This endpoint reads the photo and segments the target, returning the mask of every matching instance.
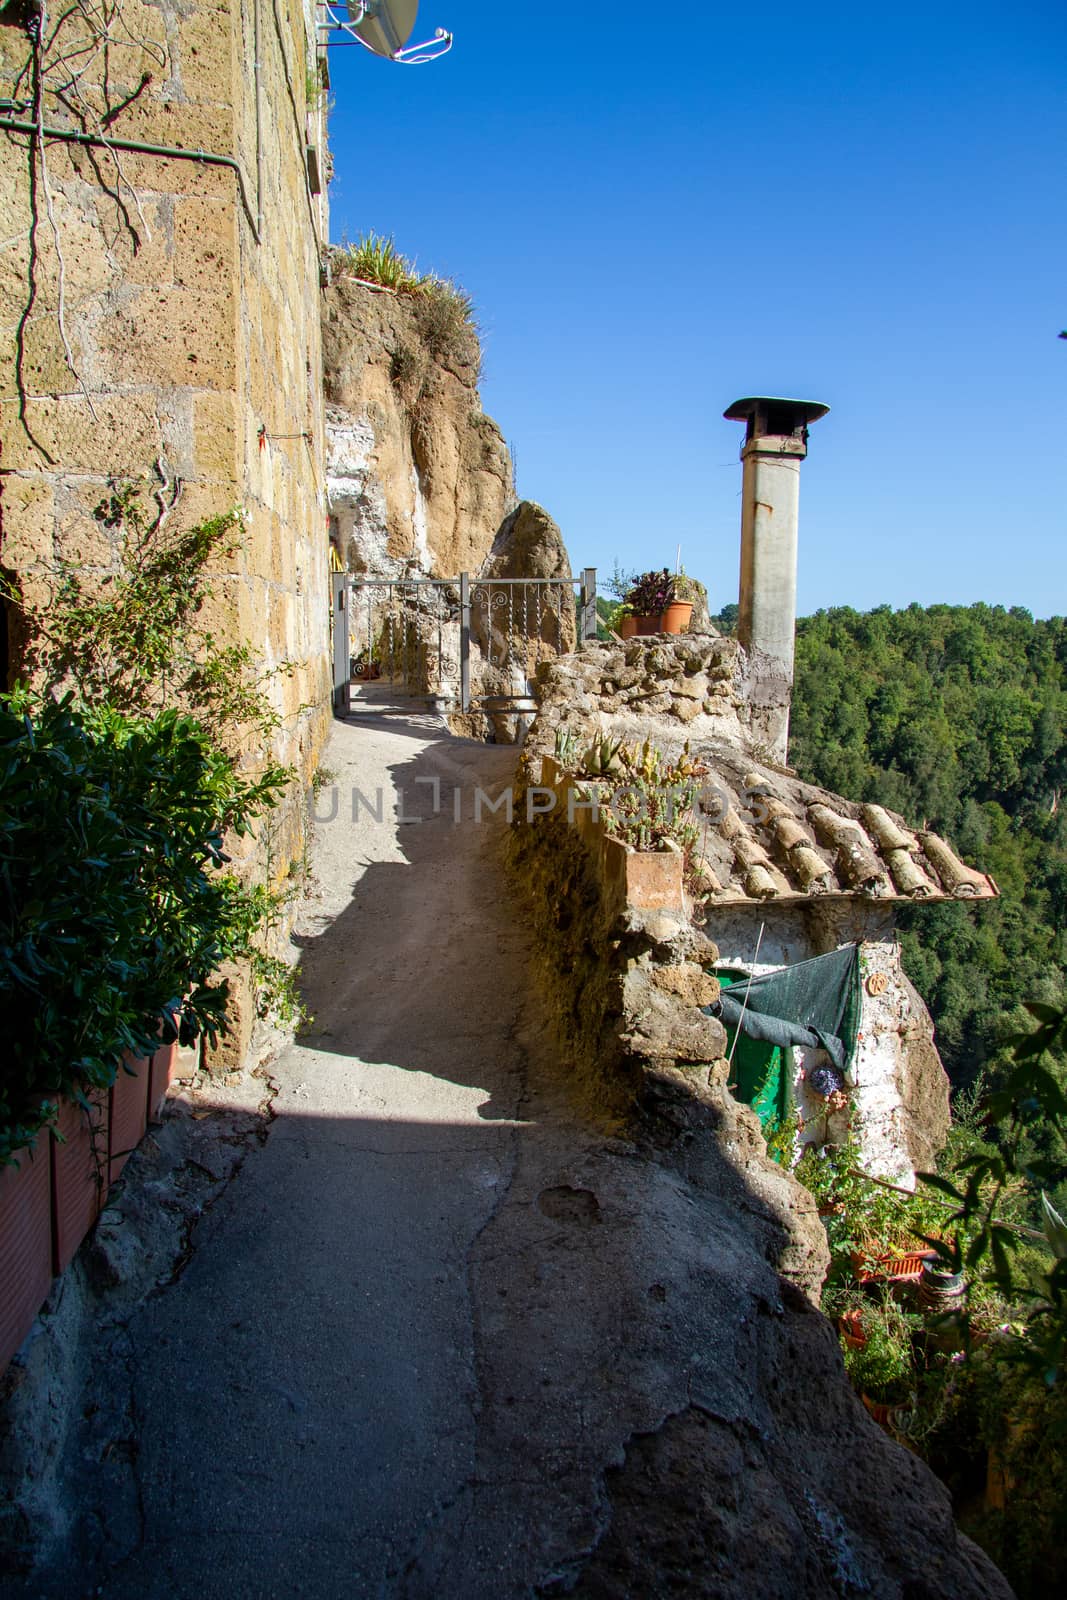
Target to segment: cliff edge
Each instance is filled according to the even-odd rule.
[[[332,537],[348,570],[394,576],[413,570],[440,578],[480,569],[514,500],[510,456],[498,425],[482,411],[478,387],[481,357],[478,335],[462,297],[443,284],[418,293],[400,294],[356,280],[341,268],[324,294],[323,343],[327,434],[327,481]]]

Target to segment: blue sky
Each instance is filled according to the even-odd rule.
[[[560,523],[574,566],[672,567],[679,542],[685,567],[708,584],[713,608],[737,597],[741,428],[720,415],[735,397],[765,392],[827,401],[832,413],[813,428],[801,486],[800,607],[976,601],[1024,606],[1041,616],[1067,613],[1067,343],[1055,337],[1067,324],[1067,8],[1058,0],[863,8],[836,4],[581,6],[422,0],[416,38],[443,24],[457,35],[453,52],[434,66],[401,68],[354,49],[332,50],[333,239],[384,231],[420,266],[457,279],[474,298],[485,345],[484,402],[515,450],[519,494],[540,501]]]

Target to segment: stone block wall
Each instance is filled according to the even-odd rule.
[[[594,734],[629,741],[649,737],[666,748],[679,747],[685,742],[717,741],[756,757],[765,752],[765,715],[758,666],[734,639],[711,634],[639,637],[623,643],[586,644],[575,653],[545,663],[539,668],[536,685],[539,713],[528,747],[534,754],[552,753],[557,728],[571,729],[586,740]]]
[[[571,1063],[573,1095],[591,1114],[640,1146],[654,1147],[693,1184],[735,1201],[767,1259],[810,1298],[817,1299],[828,1262],[826,1238],[811,1195],[768,1156],[757,1115],[729,1093],[724,1027],[699,1009],[718,998],[718,981],[706,970],[718,957],[717,946],[681,912],[642,905],[643,892],[621,894],[617,864],[586,813],[570,818],[565,802],[545,809],[543,785],[537,785],[530,806],[525,793],[517,797],[508,849],[511,870],[539,951],[541,988],[565,1058]]]
[[[33,601],[46,596],[56,560],[104,575],[115,563],[115,543],[91,514],[110,478],[143,479],[148,492],[182,483],[173,516],[188,525],[242,504],[248,521],[240,550],[219,570],[211,619],[222,642],[249,642],[267,669],[288,664],[270,683],[282,721],[273,755],[293,765],[306,786],[329,724],[329,613],[320,332],[320,258],[326,227],[325,196],[311,194],[305,149],[324,146],[312,0],[118,0],[110,9],[44,12],[39,72],[34,63],[35,5],[21,2],[0,13],[0,96],[12,104],[0,120],[33,122],[38,99],[44,127],[88,134],[96,143],[43,140],[0,126],[0,321],[3,331],[0,365],[0,562]],[[297,783],[259,854],[279,880],[303,853],[304,797]],[[232,166],[106,146],[103,139],[139,142],[224,156]],[[243,1056],[251,1020],[243,1015],[225,1057]],[[11,617],[10,668],[18,669],[18,617]],[[69,59],[75,51],[82,74],[72,87]]]

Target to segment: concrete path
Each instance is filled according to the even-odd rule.
[[[138,1349],[136,1392],[142,1531],[138,1549],[109,1571],[104,1592],[110,1595],[393,1595],[436,1512],[471,1474],[478,1398],[468,1254],[509,1186],[522,1093],[527,951],[501,884],[498,824],[473,822],[475,792],[509,784],[516,752],[448,738],[431,719],[381,718],[336,726],[327,758],[337,785],[322,792],[314,874],[321,897],[307,920],[303,986],[314,1026],[270,1068],[278,1086],[272,1131],[202,1227],[190,1265],[172,1291],[149,1304],[130,1331]]]

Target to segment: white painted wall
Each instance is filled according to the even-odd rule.
[[[913,1018],[911,1002],[902,979],[899,948],[890,921],[882,911],[873,920],[866,907],[839,914],[835,932],[848,935],[826,946],[826,925],[814,931],[803,917],[766,906],[726,913],[707,928],[720,950],[719,966],[760,975],[859,940],[862,1002],[857,1046],[847,1081],[851,1091],[849,1109],[827,1116],[825,1101],[806,1087],[805,1072],[828,1058],[821,1049],[795,1049],[797,1107],[805,1124],[799,1143],[843,1143],[851,1123],[861,1148],[864,1171],[913,1189],[916,1178],[909,1157],[902,1089],[907,1073],[905,1030]],[[862,938],[855,922],[874,920],[874,938]],[[870,993],[870,979],[883,974],[887,983],[880,996]]]

